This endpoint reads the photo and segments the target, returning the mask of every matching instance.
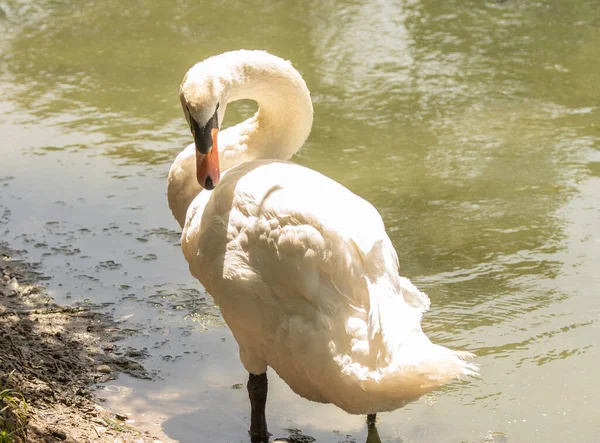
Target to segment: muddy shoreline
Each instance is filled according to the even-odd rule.
[[[149,376],[140,363],[129,358],[118,346],[119,325],[108,316],[85,307],[56,305],[48,295],[42,283],[45,277],[5,244],[0,243],[0,442],[158,442],[157,438],[135,429],[134,418],[106,410],[94,396],[95,384],[113,379],[121,372],[144,378]]]

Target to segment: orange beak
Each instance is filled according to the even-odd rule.
[[[203,154],[196,150],[196,173],[198,182],[204,189],[211,190],[217,185],[220,179],[220,174],[219,159],[217,143],[217,136],[219,131],[216,127],[211,130],[212,142],[212,150],[207,154]]]

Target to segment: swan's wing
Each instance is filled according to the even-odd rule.
[[[241,165],[228,172],[214,191],[200,193],[190,207],[182,236],[182,247],[191,271],[202,283],[218,304],[240,347],[240,357],[247,370],[253,373],[265,372],[267,364],[274,368],[298,394],[317,401],[333,401],[340,405],[339,387],[325,388],[343,372],[345,382],[376,383],[370,388],[384,392],[394,392],[402,398],[414,398],[460,374],[473,374],[477,368],[460,360],[467,356],[432,344],[422,331],[420,325],[422,312],[429,307],[429,299],[406,279],[398,276],[398,260],[378,213],[370,204],[324,176],[293,164],[255,160]],[[301,380],[320,380],[327,371],[330,378],[322,378],[324,397]]]
[[[318,173],[289,162],[247,162],[228,172],[207,203],[200,219],[194,216],[184,231],[183,247],[193,272],[222,306],[222,294],[249,294],[275,306],[280,315],[300,315],[322,328],[332,328],[332,319],[336,318],[336,327],[353,329],[352,325],[338,323],[340,319],[352,318],[356,326],[362,320],[372,336],[382,328],[378,307],[369,297],[369,282],[384,281],[390,290],[390,297],[403,297],[406,303],[423,311],[429,306],[429,299],[407,280],[399,278],[397,255],[385,231],[381,217],[372,205],[332,180]]]

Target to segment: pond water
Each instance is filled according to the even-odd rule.
[[[150,429],[167,442],[247,442],[249,405],[244,385],[247,376],[237,357],[236,344],[201,285],[190,276],[178,245],[180,235],[166,203],[166,173],[177,152],[192,141],[176,95],[182,76],[193,63],[214,54],[237,48],[262,48],[293,61],[308,83],[315,106],[315,122],[310,139],[294,160],[334,178],[378,207],[400,257],[401,272],[431,296],[432,308],[424,317],[424,329],[436,343],[477,352],[482,379],[453,383],[400,410],[381,415],[378,427],[382,441],[423,442],[591,442],[600,439],[600,386],[596,381],[600,354],[600,8],[597,0],[403,0],[270,2],[151,0],[84,2],[64,0],[0,0],[0,236],[49,276],[48,289],[57,302],[92,305],[117,317],[126,336],[119,345],[142,350],[153,381],[122,377],[100,391],[112,408],[131,413],[140,429]],[[299,398],[272,372],[267,417],[271,432],[282,437],[299,432],[323,442],[363,442],[366,435],[364,418]],[[230,107],[226,125],[254,112],[252,103]]]

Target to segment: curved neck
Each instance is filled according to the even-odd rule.
[[[219,121],[223,121],[227,103],[242,99],[251,99],[258,103],[259,109],[252,117],[219,133],[218,144],[221,170],[225,171],[245,161],[261,159],[288,160],[301,148],[310,133],[313,117],[313,109],[309,91],[300,74],[286,61],[263,51],[249,51],[242,50],[227,53],[212,57],[194,66],[187,74],[183,83],[192,90],[208,77],[222,93]],[[194,158],[195,153],[193,143],[179,155],[173,164],[169,173],[168,190],[169,206],[179,223],[183,228],[188,207],[202,189],[197,183]]]
[[[301,148],[310,133],[313,117],[313,109],[309,91],[303,79],[290,63],[262,51],[237,51],[233,60],[227,60],[230,75],[223,79],[226,104],[241,99],[251,99],[258,103],[259,109],[252,117],[219,133],[220,159],[223,171],[246,160],[265,159],[288,160]]]

